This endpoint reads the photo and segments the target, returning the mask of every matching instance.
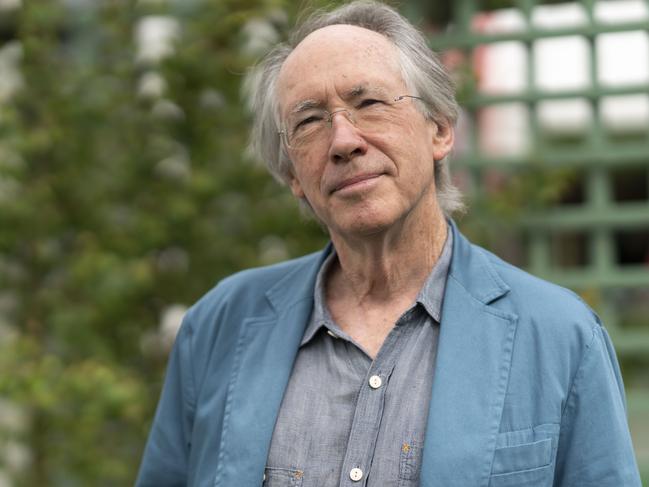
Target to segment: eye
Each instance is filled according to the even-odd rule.
[[[361,100],[357,107],[358,109],[365,108],[376,105],[381,104],[383,104],[383,101],[377,99],[367,98],[369,99],[365,99]]]
[[[301,120],[297,121],[295,125],[293,130],[294,132],[306,127],[310,124],[316,123],[322,120],[322,116],[316,115],[311,115]]]

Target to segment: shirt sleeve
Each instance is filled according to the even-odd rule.
[[[617,359],[609,336],[603,326],[594,326],[592,338],[583,353],[580,364],[569,393],[562,417],[557,456],[554,485],[558,487],[642,487],[627,422],[624,388]]]
[[[188,458],[191,445],[191,433],[195,407],[193,374],[191,368],[191,329],[187,316],[180,329],[170,356],[162,392],[144,453],[135,487],[178,487],[187,485]]]

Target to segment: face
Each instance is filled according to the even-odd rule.
[[[435,197],[434,162],[446,156],[453,143],[453,128],[429,121],[417,110],[413,99],[407,98],[387,108],[387,104],[397,96],[410,94],[401,76],[397,51],[387,39],[378,33],[354,26],[334,25],[315,31],[301,42],[284,63],[278,81],[278,93],[281,121],[295,120],[306,107],[324,108],[330,112],[350,107],[358,111],[386,106],[382,123],[370,130],[352,122],[343,111],[333,115],[330,129],[323,138],[304,147],[288,149],[293,166],[290,188],[295,196],[306,199],[317,216],[333,234],[356,236],[369,235],[386,231],[410,218],[434,218],[439,211]]]

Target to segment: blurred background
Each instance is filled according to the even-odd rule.
[[[132,486],[160,389],[168,353],[185,310],[221,278],[243,268],[272,263],[322,248],[327,239],[317,225],[302,218],[290,193],[272,181],[261,164],[250,159],[245,150],[250,119],[240,89],[249,67],[286,34],[300,10],[325,4],[318,0],[305,4],[274,0],[0,0],[0,486]],[[630,422],[645,483],[649,481],[649,9],[648,0],[623,0],[560,2],[485,0],[442,2],[411,0],[393,4],[425,32],[455,76],[464,110],[458,126],[458,143],[452,158],[453,175],[466,194],[470,210],[458,223],[466,235],[513,263],[577,291],[602,316],[616,344],[625,377]]]

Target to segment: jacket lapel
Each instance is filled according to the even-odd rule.
[[[509,289],[495,271],[483,251],[475,248],[453,226],[454,236],[454,250],[445,293],[436,366],[426,434],[420,485],[424,487],[441,486],[446,487],[487,486],[505,397],[517,317],[489,305],[507,293]]]
[[[227,487],[237,485],[248,486],[261,485],[272,434],[279,409],[305,327],[313,306],[313,290],[316,274],[328,249],[317,258],[312,258],[305,264],[279,281],[266,294],[273,310],[267,315],[248,319],[243,322],[234,358],[234,365],[229,387],[217,470],[214,485]]]

